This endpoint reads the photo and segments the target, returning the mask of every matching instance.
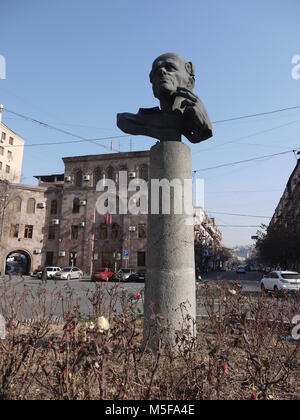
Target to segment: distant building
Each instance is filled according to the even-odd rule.
[[[24,147],[24,139],[17,134],[5,125],[6,124],[1,123],[0,126],[0,179],[8,181],[12,183],[20,183],[21,179],[22,168]]]
[[[208,216],[203,208],[199,207],[195,209],[194,219],[195,241],[195,258],[196,266],[200,268],[203,272],[219,269],[222,261],[222,234],[221,230],[216,223],[215,219]]]

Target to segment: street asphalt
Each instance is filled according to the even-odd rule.
[[[109,302],[113,293],[118,293],[118,298],[116,304],[116,310],[121,311],[123,306],[132,302],[141,313],[143,313],[143,304],[142,299],[144,287],[144,283],[116,283],[112,282],[104,283],[97,283],[91,282],[90,278],[85,278],[81,280],[61,281],[48,280],[47,285],[42,285],[41,280],[29,276],[21,277],[18,276],[10,278],[0,279],[0,293],[4,291],[6,285],[14,286],[17,295],[22,296],[26,291],[27,297],[24,301],[22,309],[22,319],[33,319],[40,309],[36,305],[36,314],[32,307],[30,295],[38,297],[42,296],[42,291],[46,290],[47,301],[46,306],[48,311],[50,311],[51,303],[51,296],[57,296],[60,292],[65,296],[64,300],[60,299],[58,304],[51,309],[57,318],[59,318],[66,314],[71,307],[78,306],[81,314],[87,317],[93,317],[93,305],[90,299],[97,287],[101,289],[102,300],[101,309],[103,315],[109,311]],[[241,275],[231,272],[214,272],[203,276],[203,282],[206,281],[212,284],[233,283],[238,282],[243,285],[243,293],[250,293],[255,296],[259,291],[259,283],[262,277],[262,273],[252,272]],[[200,304],[197,305],[197,316],[201,317],[206,315],[205,308]],[[40,297],[38,300],[38,305],[42,305]],[[141,298],[136,297],[140,294]]]

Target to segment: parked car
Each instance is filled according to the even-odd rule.
[[[132,282],[145,282],[146,274],[146,270],[137,270],[139,271],[130,275],[127,281]]]
[[[274,292],[283,291],[295,291],[300,292],[300,274],[296,272],[288,271],[274,271],[266,275],[265,275],[261,281],[261,291],[270,291]]]
[[[113,270],[108,268],[103,268],[105,269],[96,270],[96,271],[92,273],[91,280],[94,281],[104,281],[106,282],[110,280],[115,274]]]
[[[114,275],[113,280],[121,282],[125,282],[128,281],[131,275],[136,274],[136,270],[132,268],[127,268],[125,269],[121,269]]]
[[[244,266],[239,266],[236,271],[237,274],[245,274],[246,272],[246,270]]]
[[[59,267],[45,267],[45,269],[47,273],[47,279],[53,279],[56,274],[57,273],[61,271],[61,268]],[[39,271],[37,274],[38,279],[42,279],[42,275],[43,271]]]
[[[59,271],[55,273],[54,279],[69,280],[76,279],[80,279],[83,277],[83,273],[79,268],[75,267],[66,267]]]

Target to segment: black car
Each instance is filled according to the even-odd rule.
[[[145,282],[146,275],[146,271],[144,270],[140,270],[137,272],[132,274],[128,279],[128,281],[133,282]]]

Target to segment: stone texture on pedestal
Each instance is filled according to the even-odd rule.
[[[171,189],[171,200],[170,214],[152,214],[149,210],[148,223],[147,278],[146,277],[144,311],[145,315],[144,334],[144,340],[154,332],[153,327],[155,323],[152,314],[160,314],[163,319],[162,324],[170,326],[171,341],[177,331],[181,331],[184,321],[180,307],[184,304],[184,317],[189,316],[189,325],[193,328],[193,322],[196,318],[195,274],[194,251],[194,228],[191,215],[181,214],[174,214],[174,194]],[[185,179],[192,179],[191,155],[189,147],[180,142],[171,141],[158,143],[152,147],[150,154],[150,179],[166,179],[170,182],[175,179],[180,180],[183,187]],[[152,348],[157,344],[157,337],[153,337],[149,343]],[[189,193],[191,209],[192,207],[192,182]],[[151,199],[153,192],[149,193],[149,209],[151,209]]]

